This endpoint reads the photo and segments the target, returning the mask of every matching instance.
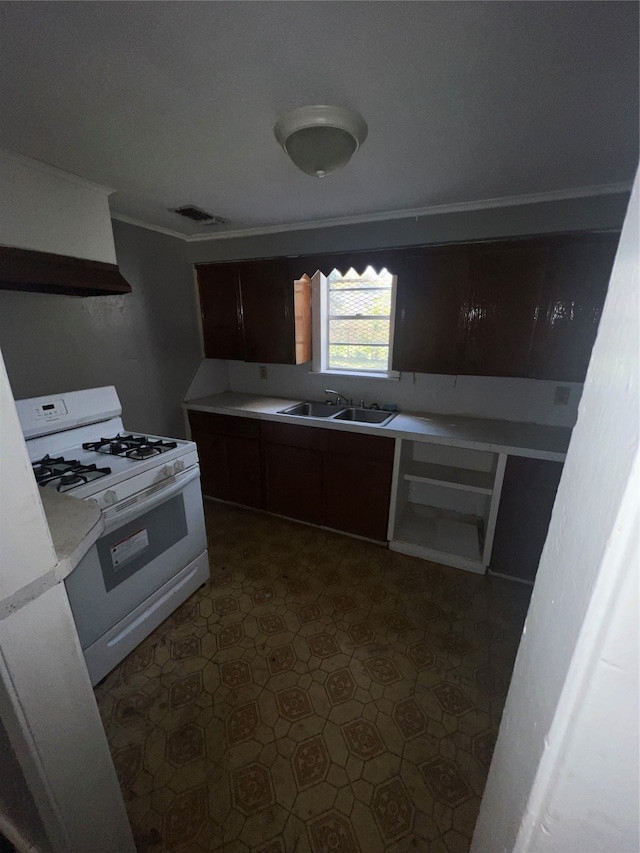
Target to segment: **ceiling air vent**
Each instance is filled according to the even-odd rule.
[[[192,221],[206,225],[218,225],[225,224],[228,222],[221,217],[215,216],[193,205],[187,205],[170,210]]]

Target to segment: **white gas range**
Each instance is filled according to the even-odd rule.
[[[16,401],[16,405],[37,483],[44,489],[52,489],[97,503],[102,511],[106,529],[102,536],[65,582],[91,681],[96,684],[209,577],[209,570],[197,451],[194,442],[138,434],[125,430],[121,419],[121,406],[114,386]]]

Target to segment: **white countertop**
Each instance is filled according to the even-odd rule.
[[[14,612],[66,578],[75,568],[100,536],[105,527],[99,507],[81,499],[59,493],[54,489],[41,488],[39,492],[57,558],[57,562],[53,568],[43,572],[41,577],[23,587],[0,603],[0,619]]]
[[[544,460],[561,461],[565,459],[572,429],[526,423],[416,412],[403,412],[397,415],[385,426],[348,423],[318,418],[311,418],[280,414],[280,410],[287,408],[301,401],[227,392],[184,402],[186,409],[222,414],[352,432],[363,433],[501,453]]]
[[[56,568],[59,580],[63,580],[73,570],[102,533],[104,525],[100,508],[96,505],[70,495],[58,493],[55,489],[40,489],[42,501],[58,561]]]

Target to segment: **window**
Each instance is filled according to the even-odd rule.
[[[378,272],[370,266],[361,274],[350,268],[345,274],[335,269],[327,276],[319,272],[312,277],[313,299],[313,323],[314,371],[387,377],[398,376],[390,367],[392,346],[396,277],[385,268]]]

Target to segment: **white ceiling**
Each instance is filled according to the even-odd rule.
[[[192,203],[229,220],[232,231],[379,214],[631,181],[638,161],[638,5],[633,2],[297,2],[0,2],[0,145],[114,188],[113,211],[187,234],[220,232],[190,223],[165,209]],[[369,124],[369,138],[344,171],[320,181],[297,171],[274,139],[273,127],[279,115],[300,105],[326,103],[357,109]]]

